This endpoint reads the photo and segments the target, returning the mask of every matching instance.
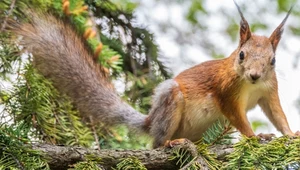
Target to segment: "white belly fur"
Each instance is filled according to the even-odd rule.
[[[257,105],[258,101],[262,96],[266,96],[266,93],[270,87],[262,83],[258,83],[256,84],[245,84],[242,89],[241,89],[239,98],[239,102],[244,108],[246,112],[251,109],[255,107]]]
[[[223,117],[221,113],[214,102],[212,97],[211,94],[208,94],[204,97],[202,97],[203,100],[194,101],[188,102],[185,103],[185,109],[184,114],[189,116],[184,116],[180,125],[180,126],[179,130],[177,134],[175,134],[174,138],[178,138],[176,136],[184,137],[189,139],[193,141],[197,141],[201,138],[203,133],[218,119]]]
[[[202,98],[196,101],[185,102],[185,107],[184,114],[188,115],[183,118],[178,131],[172,138],[177,138],[177,136],[189,138],[190,140],[195,141],[199,140],[204,132],[215,122],[219,119],[223,119],[225,118],[221,112],[221,111],[217,106],[213,99],[212,94],[206,94],[206,96],[200,97],[198,98]],[[258,101],[267,91],[267,87],[260,83],[255,84],[246,84],[241,90],[239,98],[239,103],[245,108],[245,114],[249,110],[253,108],[257,105]]]

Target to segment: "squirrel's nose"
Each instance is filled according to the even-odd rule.
[[[250,74],[251,77],[253,81],[255,81],[261,77],[261,75],[256,73],[252,74]]]

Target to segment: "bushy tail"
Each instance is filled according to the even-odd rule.
[[[22,24],[11,20],[8,23],[8,29],[17,34],[22,36],[21,44],[26,48],[28,52],[32,53],[34,57],[34,65],[44,76],[52,80],[53,84],[60,92],[65,93],[71,98],[79,110],[83,117],[89,118],[93,118],[95,122],[99,121],[109,126],[120,124],[125,124],[132,128],[139,129],[143,129],[144,123],[146,116],[136,111],[129,105],[121,100],[121,98],[117,95],[110,82],[100,70],[98,65],[93,62],[92,55],[87,49],[84,42],[73,30],[69,25],[51,15],[40,15],[33,13],[29,13],[30,17],[30,21]]]

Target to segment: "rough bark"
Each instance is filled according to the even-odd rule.
[[[160,169],[169,170],[179,169],[175,162],[168,159],[172,156],[172,149],[181,148],[187,149],[192,155],[196,156],[197,152],[195,147],[196,146],[189,142],[172,148],[163,147],[152,150],[113,150],[107,149],[97,150],[93,150],[80,147],[58,146],[46,144],[34,144],[32,149],[38,150],[45,154],[48,159],[48,162],[51,168],[51,169],[62,170],[70,168],[70,166],[78,162],[86,160],[86,157],[90,155],[96,156],[96,157],[101,159],[101,165],[106,169],[110,169],[118,164],[122,158],[135,157],[139,159],[146,167],[149,170],[162,170]],[[218,159],[223,160],[225,155],[229,154],[234,149],[229,145],[222,145],[218,146],[214,146],[213,148],[210,148],[210,151],[217,154]],[[203,169],[207,169],[207,166],[204,160],[200,157],[196,160],[202,165]]]

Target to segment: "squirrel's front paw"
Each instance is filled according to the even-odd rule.
[[[294,133],[291,132],[291,134],[284,134],[292,138],[295,137],[300,137],[300,131],[297,131]]]
[[[270,141],[271,141],[274,136],[275,138],[275,134],[271,133],[269,134],[265,134],[261,133],[256,136],[258,137],[265,140]]]

